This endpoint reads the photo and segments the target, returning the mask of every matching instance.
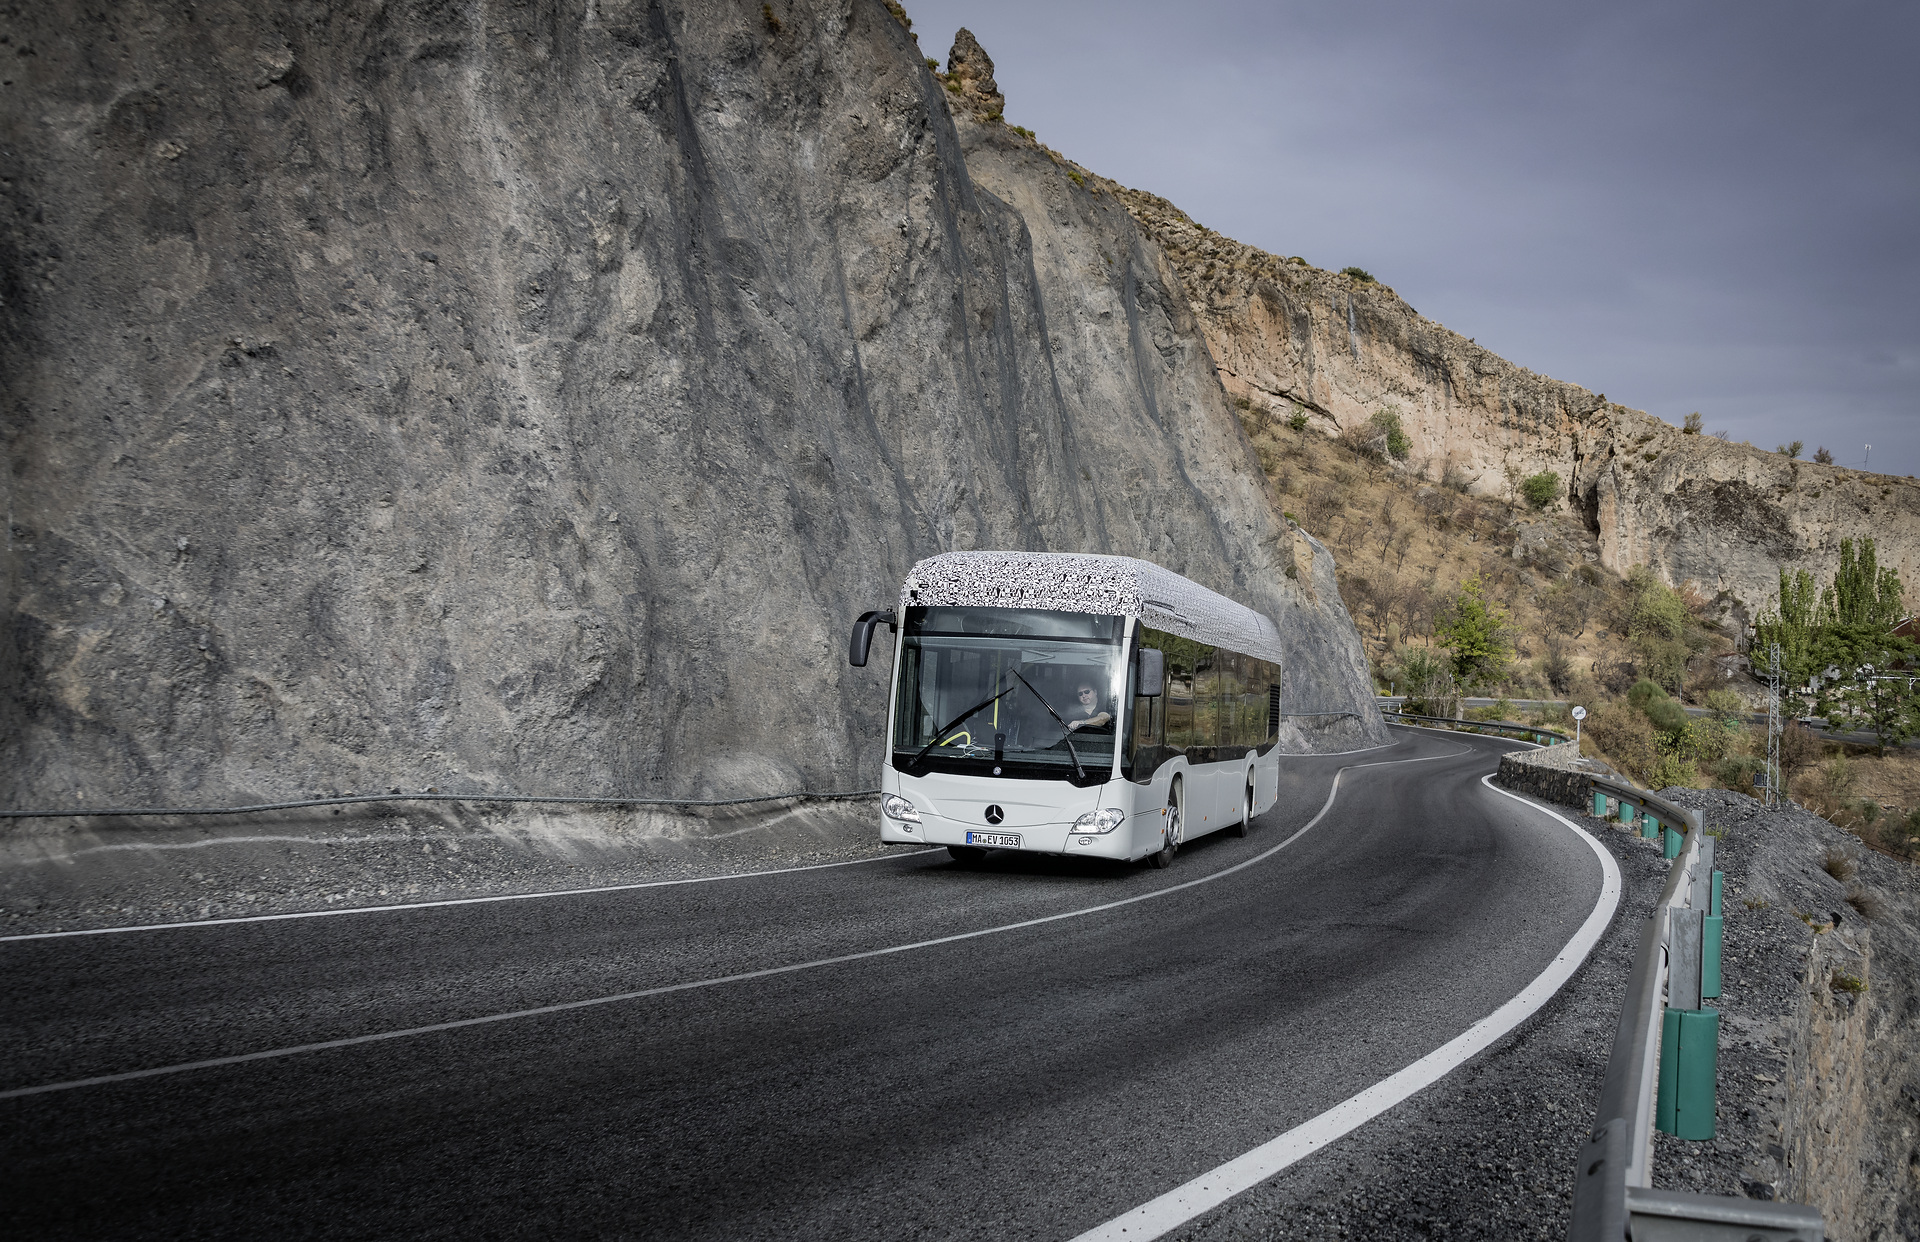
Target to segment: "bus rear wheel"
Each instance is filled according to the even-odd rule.
[[[1232,834],[1239,839],[1249,836],[1254,804],[1254,790],[1250,781],[1243,794],[1243,814],[1241,819],[1232,829]]]
[[[1182,839],[1183,817],[1181,804],[1182,788],[1181,781],[1175,780],[1170,789],[1166,814],[1165,840],[1162,849],[1150,855],[1149,860],[1156,869],[1164,869],[1170,866],[1179,848]]]
[[[948,845],[947,849],[955,863],[966,865],[977,864],[985,859],[987,852],[986,848],[956,845]]]

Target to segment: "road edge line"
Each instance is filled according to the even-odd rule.
[[[1492,773],[1481,778],[1487,788],[1539,811],[1564,825],[1593,850],[1604,871],[1601,892],[1594,908],[1549,965],[1519,993],[1453,1039],[1399,1071],[1286,1132],[1148,1202],[1075,1236],[1070,1242],[1149,1242],[1225,1203],[1348,1134],[1442,1078],[1501,1039],[1540,1009],[1583,965],[1611,923],[1621,898],[1622,884],[1618,863],[1596,838],[1552,808],[1492,785]]]

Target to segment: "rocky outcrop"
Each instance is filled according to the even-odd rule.
[[[963,27],[956,34],[948,60],[947,85],[961,100],[975,119],[985,121],[998,121],[1004,110],[1005,101],[994,77],[994,64],[970,30]]]
[[[1618,572],[1645,563],[1674,585],[1693,579],[1735,622],[1746,622],[1775,589],[1781,566],[1831,574],[1840,539],[1871,533],[1879,542],[1880,562],[1896,566],[1908,583],[1920,583],[1920,483],[1826,466],[1682,431],[1582,388],[1520,368],[1418,313],[1387,286],[1259,251],[1199,226],[1163,198],[1113,187],[1172,261],[1230,395],[1248,401],[1253,418],[1281,418],[1303,409],[1320,429],[1334,435],[1385,409],[1398,413],[1413,443],[1409,466],[1435,480],[1450,479],[1479,492],[1514,497],[1520,480],[1546,470],[1560,475],[1563,508],[1579,516],[1598,539],[1601,562]]]
[[[1371,690],[1325,554],[1277,514],[1170,263],[1121,205],[1009,131],[950,117],[948,91],[880,0],[745,5],[608,0],[587,6],[255,5],[213,1],[19,9],[9,20],[16,106],[4,112],[4,351],[9,518],[0,730],[9,805],[213,801],[386,788],[691,796],[863,787],[875,781],[888,661],[849,671],[845,629],[859,610],[887,603],[913,561],[945,549],[995,547],[1123,553],[1158,562],[1278,617],[1292,644],[1290,702],[1365,713]],[[1364,713],[1342,726],[1363,740],[1383,733]]]

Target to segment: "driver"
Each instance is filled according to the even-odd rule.
[[[1089,680],[1082,680],[1076,683],[1076,702],[1063,713],[1067,723],[1067,731],[1072,732],[1110,725],[1113,720],[1112,714],[1104,708],[1101,694],[1097,686]]]

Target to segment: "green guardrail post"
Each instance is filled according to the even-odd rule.
[[[1623,798],[1619,802],[1619,812],[1620,822],[1629,828],[1636,827],[1639,821],[1639,807]]]
[[[1608,798],[1604,791],[1596,788],[1591,791],[1593,806],[1593,815],[1602,818],[1606,817]]]
[[[1649,811],[1643,815],[1642,837],[1649,840],[1658,838],[1665,826],[1657,815]]]
[[[1684,836],[1680,833],[1675,831],[1671,826],[1666,826],[1664,835],[1663,858],[1670,860],[1676,858],[1681,853],[1684,843]]]
[[[1701,996],[1705,999],[1715,999],[1722,995],[1721,969],[1723,936],[1723,916],[1716,914],[1705,915],[1703,919]]]
[[[1720,916],[1724,913],[1722,907],[1723,887],[1723,873],[1717,869],[1712,872],[1709,914],[1713,916]]]
[[[1715,1135],[1715,1099],[1719,1013],[1713,1009],[1681,1010],[1664,1010],[1655,1120],[1657,1129],[1685,1140],[1711,1140]]]

